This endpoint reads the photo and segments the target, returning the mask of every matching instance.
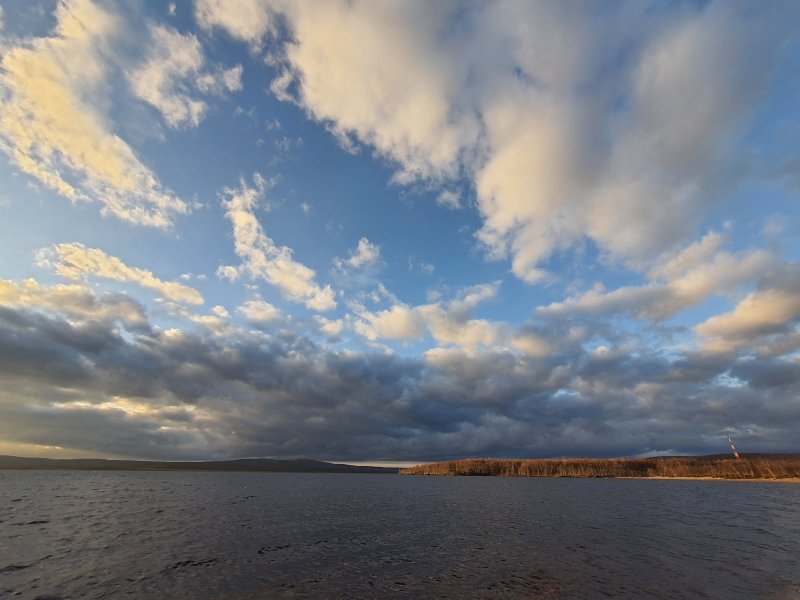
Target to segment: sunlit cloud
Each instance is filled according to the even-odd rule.
[[[173,281],[163,281],[146,269],[129,266],[118,258],[109,255],[97,248],[89,248],[79,243],[64,243],[40,250],[37,254],[38,263],[52,268],[61,276],[72,281],[80,281],[89,278],[102,278],[122,282],[129,282],[154,291],[165,299],[196,305],[203,303],[203,297],[197,290],[184,284]]]
[[[207,66],[201,45],[195,36],[182,34],[173,29],[158,25],[151,25],[148,32],[151,39],[146,63],[129,74],[129,81],[136,96],[158,109],[167,123],[173,128],[185,125],[198,126],[208,109],[208,104],[197,96],[201,94],[217,94],[241,90],[242,65],[226,69],[218,65]]]
[[[254,212],[259,201],[266,192],[267,181],[257,172],[254,176],[254,187],[250,187],[242,180],[239,188],[226,188],[222,193],[222,201],[227,217],[232,222],[236,254],[244,261],[240,266],[222,266],[218,272],[218,276],[235,279],[243,275],[255,280],[262,279],[276,286],[287,299],[305,304],[308,308],[318,311],[332,310],[337,306],[331,286],[320,287],[315,281],[315,271],[293,259],[293,250],[285,246],[278,246],[264,232]]]
[[[92,102],[108,90],[110,43],[121,32],[122,21],[104,7],[87,0],[77,0],[68,4],[61,2],[56,9],[56,24],[50,36],[28,39],[4,49],[0,74],[0,147],[19,169],[58,194],[74,202],[100,202],[104,213],[134,224],[163,228],[171,227],[175,215],[188,213],[187,204],[159,182],[156,176],[139,158],[131,147],[115,133],[102,109]]]

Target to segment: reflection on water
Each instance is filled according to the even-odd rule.
[[[0,596],[34,599],[133,598],[249,599],[264,598],[605,598],[800,598],[800,485],[751,483],[632,480],[468,478],[426,478],[377,475],[91,472],[5,472],[0,472]]]

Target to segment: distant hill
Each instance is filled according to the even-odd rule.
[[[326,462],[309,459],[283,460],[273,459],[241,459],[221,461],[149,461],[93,459],[54,459],[21,457],[0,455],[0,470],[114,470],[137,471],[224,471],[257,472],[314,473],[397,473],[400,469],[384,467],[360,466]]]

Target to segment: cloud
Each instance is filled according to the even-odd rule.
[[[156,108],[171,127],[178,127],[186,125],[197,126],[204,117],[208,107],[206,102],[192,95],[191,90],[205,94],[221,94],[226,91],[231,92],[241,90],[242,65],[227,69],[215,64],[208,70],[201,45],[195,36],[182,34],[174,29],[160,25],[150,25],[147,32],[151,39],[145,63],[130,73],[128,78],[135,95]]]
[[[397,183],[424,181],[442,189],[438,202],[451,207],[456,201],[449,188],[464,175],[474,188],[483,223],[477,235],[491,258],[510,257],[513,273],[530,284],[548,279],[547,264],[554,255],[591,240],[606,256],[643,272],[663,253],[690,239],[712,204],[723,201],[737,181],[737,148],[767,90],[783,44],[799,11],[786,2],[753,12],[743,5],[718,1],[689,6],[675,5],[654,12],[644,6],[586,7],[549,3],[500,2],[474,5],[347,2],[327,2],[324,7],[276,0],[247,6],[259,16],[238,25],[221,2],[197,3],[198,21],[207,28],[219,27],[252,45],[270,41],[270,56],[279,72],[272,87],[278,98],[298,104],[313,118],[326,126],[345,147],[363,144],[395,163]],[[290,32],[281,38],[279,22]]]
[[[355,311],[359,318],[353,325],[354,331],[372,342],[381,338],[393,340],[409,341],[421,339],[427,331],[438,344],[452,344],[471,349],[481,346],[489,347],[506,341],[510,332],[508,324],[501,322],[494,322],[473,318],[473,311],[483,302],[496,296],[499,289],[499,281],[465,288],[449,304],[434,303],[412,307],[402,304],[395,304],[387,309],[375,312],[360,308]]]
[[[462,208],[461,199],[459,194],[451,190],[444,190],[437,195],[436,200],[437,205],[453,210]]]
[[[62,314],[70,318],[109,322],[119,321],[132,328],[145,326],[148,322],[144,309],[140,304],[124,295],[110,293],[98,296],[90,289],[82,285],[65,285],[43,286],[33,279],[27,279],[17,283],[11,280],[0,279],[0,306],[30,310],[40,310]]]
[[[789,340],[797,341],[796,325],[800,319],[800,267],[795,263],[788,263],[767,273],[762,279],[758,289],[745,297],[731,312],[714,316],[695,326],[694,331],[705,338],[704,348],[713,351],[733,351],[756,344],[770,336],[776,336],[773,343],[780,343]],[[784,347],[785,352],[792,351],[799,346]]]
[[[582,312],[588,314],[604,315],[625,314],[657,320],[664,320],[689,307],[699,304],[711,296],[729,293],[738,287],[752,282],[777,261],[775,256],[763,250],[750,250],[734,254],[717,250],[719,241],[716,235],[711,234],[651,269],[648,276],[656,280],[640,286],[626,286],[607,292],[601,286],[559,302],[538,308],[536,312],[541,315],[556,315]],[[663,278],[673,278],[665,281],[656,281]]]
[[[257,0],[197,0],[195,4],[195,18],[202,29],[210,30],[220,28],[233,37],[256,46],[266,33],[273,31],[273,23],[271,14],[264,2]]]
[[[102,108],[92,104],[89,98],[104,98],[108,87],[110,44],[124,31],[120,19],[103,8],[87,0],[59,3],[55,11],[56,25],[51,36],[24,40],[4,49],[0,73],[0,147],[19,169],[69,200],[87,202],[97,200],[103,205],[102,212],[133,224],[164,228],[171,226],[175,215],[189,212],[186,203],[159,182],[155,174],[141,162],[129,145],[115,134]]]
[[[319,326],[320,332],[332,341],[338,341],[345,327],[345,323],[343,319],[327,319],[317,315],[316,320]]]
[[[337,267],[343,270],[347,268],[360,269],[378,263],[381,258],[380,246],[372,243],[365,237],[361,237],[356,248],[350,251],[350,256],[346,259],[342,259],[338,258],[333,261]]]
[[[378,152],[395,160],[402,168],[397,178],[406,181],[419,177],[438,177],[456,174],[458,156],[463,146],[478,135],[477,120],[467,112],[459,116],[448,104],[448,97],[455,93],[458,79],[465,75],[466,67],[440,53],[439,35],[444,21],[455,14],[457,7],[444,4],[422,6],[405,3],[360,3],[356,5],[338,2],[315,6],[298,3],[245,3],[250,23],[245,23],[244,15],[235,17],[225,3],[202,1],[195,4],[198,24],[206,28],[220,27],[233,37],[257,45],[264,36],[276,32],[275,15],[280,14],[288,19],[296,43],[284,47],[285,65],[271,87],[276,97],[285,101],[299,101],[315,119],[328,124],[332,133],[348,148],[353,137],[373,146]],[[292,84],[298,88],[299,99],[289,91]],[[351,34],[343,38],[337,33],[348,30]]]
[[[652,280],[662,280],[671,281],[679,278],[692,269],[711,260],[719,251],[726,238],[718,232],[709,232],[698,241],[693,243],[675,254],[666,256],[649,270],[648,278]]]
[[[219,276],[234,279],[242,275],[254,280],[262,279],[276,286],[284,297],[293,302],[300,302],[310,309],[318,311],[327,311],[336,308],[334,292],[330,286],[320,287],[315,281],[315,272],[308,267],[294,260],[292,250],[284,246],[277,246],[264,232],[254,213],[258,203],[265,193],[267,182],[257,172],[254,176],[254,187],[250,187],[242,180],[239,188],[226,188],[222,191],[221,200],[227,216],[233,226],[235,252],[243,261],[240,266],[223,266],[218,271]]]
[[[766,357],[744,359],[712,353],[664,353],[607,325],[558,319],[542,321],[523,332],[540,337],[552,350],[530,355],[497,348],[436,348],[417,358],[325,348],[300,335],[217,327],[225,318],[218,309],[188,330],[162,330],[150,324],[141,306],[122,295],[97,295],[85,286],[45,286],[29,281],[0,281],[0,435],[8,447],[61,446],[64,454],[89,453],[142,458],[192,459],[252,456],[294,457],[307,456],[337,460],[375,459],[430,460],[469,455],[496,456],[633,455],[679,448],[689,452],[723,451],[726,430],[737,431],[737,442],[749,451],[796,449],[797,406],[784,399],[797,394],[800,384],[796,361]],[[491,296],[485,289],[461,292],[458,299],[465,308]],[[723,382],[725,373],[737,379],[733,388]],[[601,336],[606,340],[602,347],[586,343]]]
[[[79,243],[63,243],[37,251],[37,261],[43,266],[50,266],[62,277],[75,281],[85,280],[90,276],[124,282],[129,282],[154,291],[162,297],[168,300],[195,305],[203,304],[203,297],[196,289],[174,281],[164,281],[156,277],[148,270],[128,266],[118,258],[111,256],[96,248],[89,248]]]
[[[240,333],[241,329],[230,322],[228,311],[221,306],[216,306],[211,309],[210,314],[203,315],[199,314],[188,315],[189,320],[199,325],[215,335],[233,337]]]
[[[408,271],[416,271],[422,273],[426,275],[432,275],[435,271],[435,267],[433,264],[422,261],[418,261],[413,258],[408,258]]]
[[[380,337],[395,340],[405,340],[420,339],[424,333],[426,325],[424,317],[419,310],[403,305],[395,305],[388,309],[375,313],[364,311],[360,314],[363,320],[356,324],[356,331],[371,341],[375,341]]]
[[[264,323],[274,321],[280,318],[281,314],[279,310],[269,303],[262,300],[250,300],[245,302],[237,308],[237,312],[241,313],[248,321],[255,323]]]

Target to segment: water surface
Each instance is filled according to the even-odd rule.
[[[701,481],[407,477],[363,474],[319,474],[0,471],[0,597],[33,599],[134,598],[236,599],[277,598],[721,598],[800,598],[800,485]]]

